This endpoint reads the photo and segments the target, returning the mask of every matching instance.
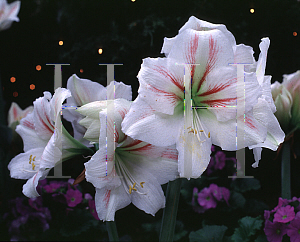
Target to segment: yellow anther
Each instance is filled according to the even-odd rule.
[[[35,160],[36,156],[34,156],[33,159],[34,162]]]
[[[29,164],[31,164],[32,159],[32,155],[30,155],[29,160]]]
[[[35,168],[35,165],[32,161],[32,170],[36,169]]]
[[[199,132],[204,132],[204,130],[199,130]]]
[[[186,129],[188,129],[193,128],[191,126]]]
[[[137,189],[135,187],[136,183],[135,182],[131,188],[131,184],[129,187],[129,192],[131,195],[132,190],[137,191]]]
[[[146,182],[140,182],[140,185],[143,189],[143,184]]]
[[[208,134],[208,138],[210,138],[210,131]]]

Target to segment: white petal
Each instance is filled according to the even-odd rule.
[[[27,116],[27,114],[31,113],[33,110],[33,106],[30,106],[23,110],[19,107],[17,103],[13,102],[12,103],[8,113],[8,124],[9,126],[13,123],[17,121],[19,121],[23,118]]]
[[[163,55],[164,53],[167,58],[169,53],[170,52],[173,45],[176,37],[172,38],[166,38],[165,36],[164,40],[163,45],[161,52]]]
[[[252,164],[253,169],[254,168],[257,168],[259,164],[260,159],[261,161],[261,156],[262,148],[260,147],[256,147],[258,148],[254,148],[253,151],[255,161],[256,162]]]
[[[251,146],[249,148],[251,149],[257,147],[263,147],[268,148],[274,151],[276,151],[280,143],[284,142],[285,135],[280,126],[278,121],[272,111],[268,105],[266,101],[260,98],[257,107],[254,108],[254,112],[253,113],[255,118],[260,122],[266,126],[267,130],[267,136],[265,141]],[[267,118],[264,120],[262,120],[256,117],[259,116],[262,111],[265,112]]]
[[[157,211],[165,206],[165,198],[161,186],[156,179],[156,176],[154,176],[145,169],[139,167],[135,165],[135,161],[126,161],[126,165],[127,169],[131,172],[132,177],[134,177],[134,180],[138,182],[136,187],[138,192],[132,190],[131,196],[131,200],[134,205],[145,212],[154,216]],[[140,186],[139,182],[144,182],[143,187]],[[137,193],[140,192],[141,194]]]
[[[196,135],[190,133],[191,137],[191,142],[189,143],[185,142],[184,129],[182,128],[180,133],[180,137],[177,143],[176,142],[176,147],[179,153],[178,162],[178,169],[180,177],[184,177],[188,179],[193,178],[198,178],[206,169],[210,161],[211,147],[212,143],[210,138],[205,137],[203,133],[201,136],[201,144]],[[192,173],[191,175],[186,172],[184,168],[185,166],[185,160],[184,156],[185,152],[185,147],[190,154],[191,154],[192,160],[186,162],[191,162],[192,168]],[[204,127],[205,132],[208,133],[208,130]]]
[[[102,100],[106,99],[106,91],[105,87],[100,84],[96,82],[91,81],[87,79],[83,79],[79,78],[76,74],[73,74],[68,80],[67,85],[67,89],[71,90],[73,100],[75,101],[76,106],[82,106],[88,103],[95,101]],[[72,103],[73,103],[71,98],[70,101],[68,100],[67,104]]]
[[[231,32],[227,30],[226,26],[222,24],[216,24],[210,23],[206,21],[197,19],[196,17],[192,16],[191,16],[188,21],[179,31],[179,33],[180,33],[187,29],[193,29],[199,31],[208,31],[208,32],[212,30],[217,29],[223,33],[230,43],[230,44],[235,52],[235,48],[236,44],[235,39]]]
[[[101,126],[100,125],[100,120],[95,120],[91,119],[92,121],[89,127],[85,133],[83,137],[88,140],[94,142],[98,143],[99,141],[100,134],[100,130]],[[80,120],[80,124],[85,122],[81,122],[82,121],[87,121],[87,119]],[[88,122],[90,122],[89,120]]]
[[[267,115],[263,112],[264,106],[260,106],[261,112],[258,113],[257,117],[254,117],[252,112],[245,113],[245,120],[244,127],[239,127],[237,124],[236,119],[229,120],[225,122],[221,122],[217,120],[213,113],[208,110],[201,110],[200,115],[202,121],[209,130],[211,134],[212,144],[220,146],[224,150],[229,150],[233,151],[236,150],[265,141],[267,134],[267,128],[255,119],[258,118],[261,120],[266,121]],[[244,144],[236,144],[236,140],[237,128],[240,132],[244,131],[245,137],[244,135],[245,140]],[[244,120],[244,116],[240,116],[239,119],[242,123]]]
[[[114,82],[110,82],[110,84],[106,87],[107,89],[107,100],[110,99],[117,99],[122,98],[131,101],[132,99],[132,93],[131,86],[129,85],[124,84],[123,82],[119,82],[113,81]]]
[[[121,124],[124,118],[130,107],[131,103],[130,101],[123,99],[116,99],[108,105],[107,109],[104,110],[99,113],[100,123],[100,128],[101,126],[100,133],[99,142],[99,146],[104,145],[105,145],[109,146],[110,142],[113,146],[113,142],[120,143],[124,140],[125,136],[121,129]]]
[[[92,102],[82,106],[83,107],[78,108],[77,111],[78,112],[81,114],[90,118],[97,119],[99,119],[99,112],[104,109],[107,108],[107,105],[110,105],[108,104],[114,100],[104,100],[102,101],[98,101]]]
[[[273,113],[277,112],[276,111],[276,107],[274,103],[274,101],[272,97],[271,88],[271,76],[264,76],[264,80],[262,84],[261,83],[262,91],[262,98],[264,98],[268,103]]]
[[[34,121],[35,129],[37,134],[40,138],[45,140],[49,140],[52,135],[54,131],[54,127],[53,122],[54,120],[51,119],[50,110],[50,105],[49,101],[52,95],[48,92],[44,92],[44,97],[37,98],[35,102],[34,100]]]
[[[24,153],[22,153],[14,157],[10,162],[8,166],[8,168],[10,171],[10,175],[12,178],[19,179],[28,179],[34,176],[38,170],[40,165],[40,159],[44,149],[42,148],[36,148],[28,151]],[[34,165],[31,165],[33,161]],[[29,163],[30,161],[31,159],[31,163]]]
[[[128,113],[125,117],[122,123],[122,128],[123,132],[134,139],[140,140],[159,146],[167,146],[175,144],[176,140],[178,139],[179,133],[179,128],[183,126],[183,110],[175,111],[174,115],[169,115],[165,114],[157,113],[145,102],[139,97],[132,103],[132,104]]]
[[[108,190],[104,188],[100,189],[96,188],[95,201],[96,208],[98,215],[99,219],[105,221],[114,221],[115,213],[116,211],[125,207],[129,205],[131,202],[129,195],[126,192],[122,186],[121,186],[112,190]]]
[[[114,154],[107,154],[106,148],[104,145],[103,147],[99,147],[99,149],[92,157],[88,162],[84,164],[86,170],[85,174],[86,178],[87,181],[92,183],[95,187],[100,189],[102,188],[113,189],[121,185],[120,177],[116,174],[115,169]]]
[[[41,180],[45,179],[48,174],[50,170],[46,170],[40,169],[35,175],[26,182],[23,186],[23,194],[28,197],[30,198],[34,198],[40,196],[36,190],[36,188],[38,184],[39,180]]]
[[[155,146],[148,143],[137,140],[133,140],[131,137],[127,136],[127,137],[120,147],[118,147],[116,151],[120,159],[126,163],[135,160],[135,165],[148,172],[152,174],[160,184],[164,184],[178,177],[178,153],[175,146],[176,145],[164,147]]]
[[[20,125],[19,124],[16,128],[16,132],[22,137],[24,146],[24,151],[26,152],[29,150],[40,147],[44,148],[47,144],[48,140],[41,139],[36,132],[34,128],[34,115],[35,114],[31,113],[21,120]]]
[[[140,70],[138,76],[140,84],[139,92],[139,96],[143,99],[156,111],[167,114],[173,114],[174,110],[178,103],[183,101],[184,97],[184,69],[183,65],[177,65],[175,61],[169,58],[147,58],[144,59]]]
[[[60,121],[60,117],[62,109],[62,104],[66,98],[70,97],[71,96],[71,92],[67,89],[63,88],[57,88],[55,91],[54,95],[50,102],[51,113],[51,117],[53,121],[58,122],[56,121]]]
[[[264,77],[266,65],[267,57],[267,53],[270,43],[270,42],[269,38],[262,38],[260,43],[259,46],[261,52],[259,56],[259,58],[257,64],[257,68],[256,72],[258,81],[261,86],[264,80]]]
[[[253,64],[255,63],[255,60],[253,56],[254,52],[252,47],[242,44],[240,44],[236,46],[236,50],[234,54],[234,63]],[[245,66],[245,70],[247,67],[248,66]]]
[[[61,161],[62,157],[62,144],[60,140],[60,144],[55,144],[55,134],[53,134],[46,147],[45,148],[41,157],[40,168],[45,168],[43,169],[49,168],[53,168],[57,163]]]

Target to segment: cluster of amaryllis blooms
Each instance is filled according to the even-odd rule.
[[[276,110],[271,93],[271,76],[265,76],[267,52],[270,42],[268,38],[263,38],[259,46],[261,51],[258,61],[254,60],[252,47],[241,44],[237,45],[234,36],[223,25],[210,23],[191,17],[174,38],[165,38],[161,52],[165,54],[165,58],[148,58],[144,59],[137,77],[140,84],[138,97],[132,102],[132,94],[131,87],[121,82],[113,81],[106,87],[86,79],[81,79],[74,75],[69,78],[66,88],[58,88],[53,97],[47,92],[35,101],[33,111],[20,121],[16,129],[24,140],[24,152],[13,158],[9,165],[12,178],[29,179],[23,187],[23,193],[29,197],[39,196],[36,187],[39,180],[44,179],[55,165],[75,155],[92,152],[89,146],[96,144],[98,149],[85,164],[85,179],[96,187],[95,199],[97,211],[100,219],[106,221],[114,221],[115,211],[132,203],[140,209],[152,215],[165,206],[165,198],[161,185],[179,177],[198,178],[207,168],[210,158],[212,144],[219,146],[224,150],[237,150],[236,133],[241,127],[237,127],[237,120],[243,120],[244,145],[238,149],[247,147],[253,148],[257,166],[262,146],[275,150],[284,139],[284,134],[274,114]],[[189,73],[191,77],[190,89],[192,106],[190,123],[185,123],[185,89],[184,72]],[[72,123],[74,134],[73,138],[62,125],[61,118],[62,105],[68,107],[72,106],[78,109],[63,109],[63,117]],[[185,174],[184,157],[186,149],[190,152],[192,170],[191,174]],[[243,82],[238,82],[236,63],[246,63]],[[245,103],[244,114],[239,116],[235,108],[237,101]],[[185,141],[186,134],[190,135],[190,142]],[[244,92],[236,92],[241,86]]]

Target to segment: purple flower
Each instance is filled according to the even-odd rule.
[[[42,211],[43,207],[43,200],[41,196],[40,197],[32,198],[28,199],[28,201],[29,205],[37,211]]]
[[[210,161],[207,167],[206,172],[208,176],[212,173],[213,173],[214,169],[214,158],[212,157],[211,156]]]
[[[89,209],[91,213],[94,217],[95,219],[100,220],[97,213],[95,205],[95,200],[89,200],[88,204],[89,202]]]
[[[85,193],[84,195],[84,199],[88,200],[92,200],[93,198],[89,193]]]
[[[280,223],[276,223],[278,222],[273,223],[268,220],[265,222],[265,226],[264,231],[267,237],[268,241],[275,242],[282,242],[283,235],[284,236],[287,232],[287,228],[286,224]]]
[[[198,188],[195,187],[193,190],[193,194],[191,204],[194,211],[198,213],[203,213],[207,210],[206,209],[200,206],[199,205],[196,201],[198,197]]]
[[[271,212],[267,210],[264,210],[264,219],[267,220],[271,217],[270,216]]]
[[[283,199],[280,197],[279,196],[278,205],[270,212],[275,212],[276,211],[283,206],[284,206],[288,205],[289,201],[287,199]]]
[[[287,234],[290,238],[290,241],[293,242],[299,242],[300,240],[300,213],[298,212],[294,220],[288,225],[287,230]]]
[[[227,159],[225,153],[221,151],[217,151],[219,152],[216,152],[215,157],[215,163],[214,168],[217,169],[222,170],[225,166],[225,162]]]
[[[279,208],[275,214],[274,213],[274,218],[273,222],[277,222],[286,223],[292,221],[295,217],[294,207],[287,205],[287,206]]]
[[[198,194],[198,199],[197,199],[199,204],[206,209],[213,208],[215,208],[217,205],[217,203],[210,189],[209,188],[205,188],[199,193]]]
[[[217,201],[220,201],[222,198],[222,193],[220,188],[215,184],[210,184],[209,188],[215,199],[217,199]]]
[[[227,188],[223,187],[221,187],[221,191],[223,199],[224,199],[228,206],[229,206],[229,203],[228,202],[230,198],[230,192]]]
[[[44,188],[44,190],[48,193],[53,193],[57,190],[62,186],[62,183],[57,181],[53,181],[52,183],[51,181],[49,185],[45,185]]]
[[[78,204],[81,203],[82,199],[82,193],[78,190],[69,189],[66,193],[65,195],[67,202],[68,206],[70,207],[74,207]]]

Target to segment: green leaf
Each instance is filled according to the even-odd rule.
[[[73,211],[69,212],[69,214],[65,217],[61,227],[60,232],[64,237],[74,236],[78,235],[85,231],[86,231],[91,227],[95,227],[97,226],[99,221],[94,218],[90,213],[89,211],[80,209],[76,209]]]
[[[232,241],[237,242],[245,242],[250,241],[250,236],[255,235],[256,231],[260,229],[262,225],[263,221],[259,216],[255,218],[246,216],[238,221],[239,225],[239,228],[236,228],[234,233],[232,236]]]
[[[269,206],[263,202],[256,199],[248,199],[245,205],[245,208],[247,212],[247,214],[252,214],[250,213],[257,214],[263,214],[264,212],[264,210],[268,210],[269,208]]]
[[[266,239],[266,235],[259,235],[254,242],[268,242],[267,237]]]
[[[242,194],[241,193],[232,191],[230,195],[230,198],[229,203],[232,208],[243,208],[246,202],[246,200]]]
[[[206,226],[199,230],[195,232],[191,232],[189,236],[190,242],[221,242],[223,239],[225,233],[228,228],[225,226],[224,225],[220,226],[214,225],[210,225],[212,226]]]
[[[244,192],[252,190],[257,190],[261,188],[260,184],[259,180],[258,180],[254,178],[249,178],[245,179],[235,179],[231,184],[231,188],[236,191],[239,192]]]

